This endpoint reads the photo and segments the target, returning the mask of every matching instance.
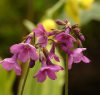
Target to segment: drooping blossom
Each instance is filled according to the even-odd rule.
[[[59,70],[63,70],[62,69],[61,67],[57,65],[51,65],[53,66],[46,65],[48,66],[43,66],[34,77],[37,78],[38,83],[39,82],[43,82],[46,78],[47,75],[50,79],[55,80],[57,78],[55,73],[59,71]]]
[[[76,39],[71,35],[63,32],[63,33],[58,34],[55,39],[60,43],[61,49],[67,53],[69,49],[71,49],[73,46],[74,42],[76,42]]]
[[[12,46],[11,46],[10,50],[12,54],[18,54],[18,59],[23,62],[25,62],[29,60],[30,59],[34,60],[38,60],[38,55],[35,47],[32,45],[28,43],[21,43],[17,44],[16,44]]]
[[[72,35],[62,32],[63,33],[58,34],[55,39],[59,42],[64,43],[69,47],[72,47],[73,42],[77,41],[76,40]]]
[[[17,62],[17,58],[15,54],[14,56],[13,56],[10,58],[5,58],[4,60],[0,61],[0,64],[2,64],[3,68],[7,70],[8,71],[12,70],[13,69],[16,73],[17,75],[21,75],[21,68]]]
[[[63,67],[60,66],[52,63],[49,58],[50,57],[46,58],[43,58],[42,56],[42,61],[40,58],[40,60],[42,64],[42,66],[40,70],[38,71],[34,77],[35,79],[36,77],[38,82],[42,82],[46,79],[47,75],[50,79],[55,80],[57,78],[56,73],[57,72],[64,69],[63,68]]]
[[[41,47],[46,47],[47,43],[48,43],[48,39],[47,36],[43,36],[39,37],[38,43],[39,43]]]
[[[59,58],[55,53],[55,48],[56,46],[54,41],[50,50],[49,56],[52,60],[53,57],[56,61],[60,62]]]
[[[89,63],[90,61],[87,57],[83,55],[83,51],[87,50],[85,49],[87,48],[78,48],[74,50],[73,51],[70,55],[69,53],[68,62],[68,68],[71,69],[73,63],[78,63],[82,61],[85,63]]]
[[[38,38],[39,38],[38,41],[38,43],[42,46],[40,47],[45,47],[47,45],[48,41],[48,34],[46,30],[44,28],[42,24],[38,24],[37,28],[33,29],[33,31]]]

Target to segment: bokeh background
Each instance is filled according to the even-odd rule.
[[[27,34],[31,31],[34,26],[35,25],[40,22],[45,26],[45,28],[49,30],[56,27],[56,24],[52,21],[58,19],[62,19],[62,20],[67,18],[71,23],[72,24],[78,23],[82,32],[85,36],[86,40],[83,44],[87,49],[86,54],[91,60],[91,64],[82,64],[84,63],[77,64],[73,64],[73,68],[69,71],[68,76],[68,95],[100,95],[100,43],[100,0],[0,0],[0,57],[1,59],[12,56],[10,55],[9,48],[10,46],[15,43],[20,43]],[[30,70],[27,82],[25,88],[24,95],[64,95],[65,87],[64,76],[64,72],[58,74],[58,78],[57,81],[52,81],[48,79],[43,83],[42,84],[38,83],[33,79],[33,75],[36,71],[38,67],[38,64],[35,68]],[[22,76],[23,77],[16,76],[14,72],[13,71],[9,72],[5,71],[0,64],[0,95],[19,95],[20,88],[21,82],[22,82],[24,77]],[[61,60],[62,64],[63,66],[63,60],[62,62]]]

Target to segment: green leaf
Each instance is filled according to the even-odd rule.
[[[5,70],[0,66],[0,95],[13,95],[12,89],[15,78],[15,74],[12,70],[10,73]]]
[[[32,32],[32,31],[35,26],[35,24],[28,20],[24,20],[23,24],[24,24],[29,31]]]

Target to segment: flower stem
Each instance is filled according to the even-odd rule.
[[[29,70],[29,66],[28,66],[25,77],[22,85],[21,94],[19,95],[23,95],[24,90],[26,81],[28,76]]]
[[[26,71],[23,83],[22,84],[21,92],[20,95],[23,95],[24,90],[26,82],[28,75],[30,67],[28,63],[28,68],[26,68]],[[35,44],[35,32],[33,35],[33,44]]]
[[[68,73],[66,73],[66,70],[68,72],[66,69],[65,73],[65,95],[68,95]]]
[[[65,64],[65,95],[68,95],[68,63],[66,59]]]

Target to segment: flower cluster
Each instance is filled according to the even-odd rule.
[[[61,66],[53,63],[52,60],[53,59],[58,62],[60,62],[60,58],[56,55],[55,49],[58,47],[60,47],[68,56],[68,69],[71,69],[73,63],[78,63],[82,61],[86,63],[89,63],[90,61],[85,55],[84,57],[83,51],[87,49],[85,48],[83,48],[82,45],[82,41],[86,40],[85,39],[84,35],[80,32],[80,30],[76,24],[75,25],[71,25],[67,20],[61,21],[63,20],[57,20],[56,22],[59,27],[60,24],[61,28],[62,29],[52,29],[51,32],[46,31],[42,24],[38,24],[36,28],[32,30],[34,31],[28,35],[22,43],[12,45],[10,48],[10,52],[14,55],[10,58],[6,58],[0,62],[2,64],[3,68],[9,71],[13,69],[16,73],[17,75],[21,75],[21,67],[19,63],[17,62],[21,61],[23,63],[27,63],[25,62],[29,61],[29,67],[32,68],[34,67],[36,61],[39,60],[41,64],[41,68],[40,69],[34,76],[34,78],[36,78],[38,82],[42,82],[46,79],[47,75],[50,79],[54,80],[57,78],[56,73],[57,72],[61,70],[63,70],[65,69]],[[51,49],[49,50],[47,49],[47,45],[50,44],[51,44]],[[34,40],[34,44],[32,44],[32,40]]]

